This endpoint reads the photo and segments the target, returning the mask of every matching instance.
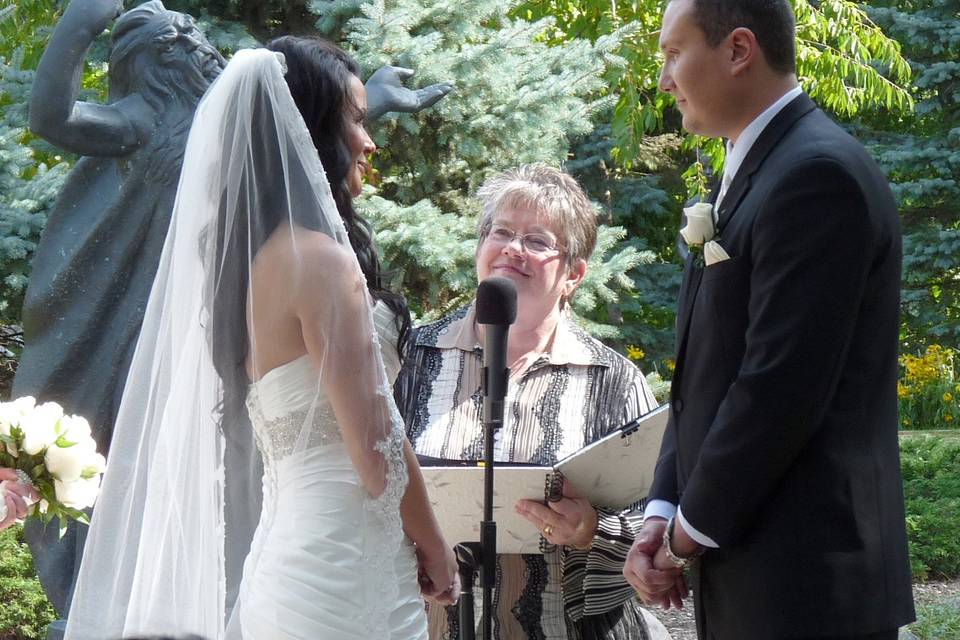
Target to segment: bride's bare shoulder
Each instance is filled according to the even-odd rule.
[[[304,286],[313,287],[319,284],[345,284],[360,277],[355,256],[350,246],[341,244],[326,233],[298,227],[289,232],[289,257],[294,263],[293,267],[305,277],[301,281]]]

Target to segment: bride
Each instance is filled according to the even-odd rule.
[[[211,639],[406,639],[427,637],[422,594],[448,604],[456,590],[456,564],[429,508],[421,476],[393,401],[390,387],[399,369],[398,345],[409,322],[403,299],[382,289],[369,227],[351,207],[374,146],[363,127],[366,99],[356,64],[342,50],[322,40],[286,37],[270,43],[269,50],[238,51],[202,101],[192,125],[171,224],[120,410],[101,496],[95,511],[68,619],[67,638],[116,638],[134,635],[196,635]],[[230,479],[255,472],[255,456],[238,454],[248,415],[263,462],[263,501],[252,544],[241,548],[231,512],[243,508],[230,498]],[[243,558],[239,591],[231,608],[227,584],[233,558]]]

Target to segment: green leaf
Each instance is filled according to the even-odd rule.
[[[57,439],[54,444],[60,448],[69,448],[75,446],[78,442],[72,442],[67,440],[64,435],[60,435]]]

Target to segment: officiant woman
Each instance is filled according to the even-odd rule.
[[[591,337],[570,319],[569,302],[583,279],[597,236],[596,212],[577,183],[567,174],[540,163],[509,170],[489,179],[477,193],[483,207],[475,259],[478,280],[500,275],[515,282],[518,296],[517,320],[509,330],[507,361],[511,371],[504,423],[495,440],[495,460],[551,465],[657,405],[643,375],[631,362]],[[661,624],[639,606],[632,589],[622,577],[621,567],[640,524],[640,511],[612,512],[594,507],[565,487],[563,499],[549,505],[521,500],[516,509],[541,531],[543,555],[498,555],[494,601],[496,620],[494,631],[497,640],[518,639],[573,640],[628,638],[639,640],[668,637]],[[482,401],[480,383],[483,337],[472,303],[439,320],[412,330],[395,390],[416,453],[451,459],[480,460],[483,456]],[[459,638],[457,608],[431,605],[429,612],[430,639]]]

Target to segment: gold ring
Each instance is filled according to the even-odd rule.
[[[544,536],[548,536],[551,535],[554,529],[552,525],[548,524],[543,528],[542,532]]]

